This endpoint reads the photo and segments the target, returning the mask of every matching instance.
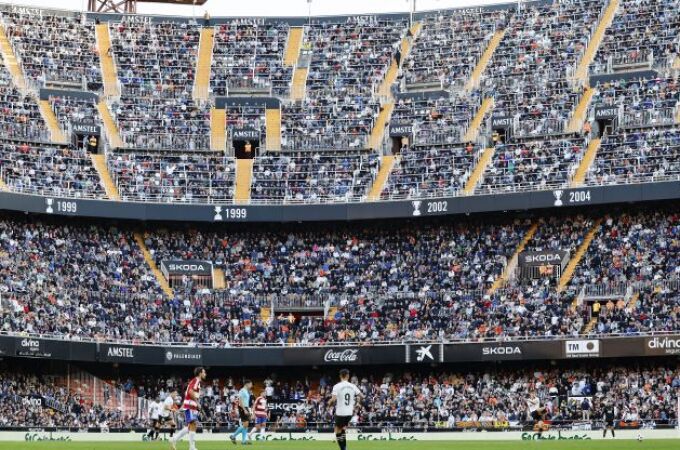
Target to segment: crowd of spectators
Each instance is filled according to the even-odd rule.
[[[108,166],[122,199],[136,201],[192,203],[230,203],[233,199],[235,182],[236,164],[234,158],[214,153],[199,152],[175,154],[168,152],[127,152],[115,152],[108,155]]]
[[[511,15],[511,9],[495,10],[472,9],[468,10],[460,10],[442,11],[426,15],[422,20],[422,25],[410,53],[403,66],[403,82],[407,90],[422,87],[436,87],[459,90],[464,86],[495,32],[505,28]]]
[[[479,106],[479,97],[470,97],[441,95],[425,97],[405,96],[398,99],[393,110],[391,123],[406,123],[412,125],[414,129],[413,142],[419,145],[450,145],[462,143],[464,135]]]
[[[50,196],[60,196],[80,198],[105,198],[105,193],[99,175],[93,165],[89,155],[86,150],[71,148],[65,146],[27,142],[19,142],[0,140],[0,169],[3,181],[14,191],[26,193]]]
[[[40,86],[51,83],[68,84],[76,87],[97,90],[102,87],[102,80],[99,57],[96,43],[94,23],[86,21],[82,14],[57,14],[43,10],[40,14],[17,12],[3,12],[2,17],[7,28],[8,36],[20,58],[25,76],[34,81]]]
[[[74,123],[86,123],[99,124],[99,113],[94,99],[86,99],[69,96],[51,96],[49,101],[62,130],[69,130],[70,125]]]
[[[471,144],[464,145],[460,144],[456,146],[435,146],[403,147],[381,195],[382,199],[414,198],[454,196],[459,195],[473,169],[480,151],[478,147]]]
[[[0,130],[3,138],[7,139],[28,140],[49,142],[50,138],[50,133],[41,115],[37,104],[31,96],[23,94],[13,85],[12,78],[9,73],[5,68],[1,54],[0,56]]]
[[[380,158],[377,154],[365,152],[312,152],[300,153],[277,155],[270,154],[255,159],[251,192],[251,199],[263,201],[286,202],[332,202],[357,200],[365,197],[379,171]]]
[[[595,30],[601,10],[607,5],[604,0],[589,0],[576,2],[560,2],[527,5],[513,16],[503,38],[483,76],[482,89],[495,97],[494,115],[518,118],[519,126],[515,131],[518,136],[530,136],[563,133],[565,128],[582,93],[569,80],[584,51],[591,33]]]
[[[602,141],[597,156],[587,174],[586,183],[591,184],[616,184],[650,182],[677,179],[680,174],[680,130],[676,127],[669,128],[658,128],[619,130],[606,136]]]
[[[593,63],[593,71],[599,73],[638,68],[642,67],[651,68],[652,62],[657,66],[671,66],[680,52],[680,43],[677,38],[680,28],[680,16],[678,12],[680,4],[677,0],[657,0],[653,1],[639,0],[620,0],[618,10],[611,25],[606,31]]]
[[[565,135],[564,136],[507,143],[500,142],[496,145],[492,161],[486,169],[482,181],[478,187],[476,192],[494,192],[549,189],[567,186],[578,167],[587,147],[587,139]]]
[[[283,61],[289,30],[288,23],[271,23],[259,24],[235,19],[233,22],[217,25],[215,31],[211,80],[212,93],[221,96],[229,94],[234,95],[240,90],[265,91],[279,97],[288,97],[293,69],[284,66]]]
[[[124,414],[116,408],[108,408],[101,404],[90,401],[77,392],[55,384],[56,376],[49,376],[27,371],[17,372],[16,368],[11,371],[5,369],[0,375],[0,405],[4,412],[0,419],[0,427],[29,427],[33,428],[42,427],[78,428],[99,427],[107,429],[114,428],[144,426],[145,422],[143,418],[132,415]]]
[[[111,110],[118,124],[122,140],[127,146],[144,149],[197,150],[210,148],[210,106],[196,104],[193,99],[193,89],[200,33],[200,26],[186,23],[153,23],[123,22],[111,25],[112,48],[118,70],[118,75],[121,85],[121,97],[111,105]]]
[[[306,83],[306,97],[302,102],[285,106],[282,112],[282,145],[284,149],[297,150],[303,149],[316,150],[330,149],[365,148],[380,107],[375,95],[395,55],[407,28],[406,19],[383,18],[375,16],[361,16],[349,19],[342,23],[322,21],[312,23],[306,29],[304,45],[311,55]]]
[[[615,307],[618,315],[601,314],[607,331],[630,333],[658,328],[671,329],[676,322],[677,290],[667,288],[680,279],[677,237],[680,227],[676,213],[659,211],[609,216],[598,229],[564,294],[556,290],[559,273],[528,280],[513,270],[499,286],[498,282],[530,226],[530,220],[502,221],[498,223],[424,223],[416,230],[406,224],[300,228],[278,228],[274,230],[228,231],[189,229],[159,229],[146,236],[145,242],[157,264],[165,260],[208,260],[224,272],[225,290],[212,291],[189,276],[174,285],[174,298],[164,300],[159,285],[127,230],[100,226],[53,225],[25,219],[2,220],[0,269],[2,298],[6,310],[0,331],[49,333],[76,338],[90,337],[158,342],[267,343],[307,343],[437,339],[450,340],[510,337],[578,336],[590,320],[592,303],[571,301],[587,286],[625,285],[637,292],[637,303],[627,301]],[[574,255],[594,221],[589,217],[568,217],[547,217],[538,222],[536,234],[524,244],[527,251],[562,250]],[[335,309],[326,317],[276,315],[267,320],[260,313],[279,298],[295,298]],[[623,301],[625,289],[612,302]]]
[[[674,425],[677,420],[677,391],[680,386],[680,374],[676,362],[667,361],[644,364],[592,364],[551,367],[540,364],[530,367],[509,367],[451,370],[445,367],[425,372],[409,371],[397,373],[386,370],[353,374],[350,381],[358,386],[365,398],[358,403],[351,421],[352,426],[458,429],[532,429],[534,422],[529,413],[528,399],[535,395],[548,411],[546,420],[553,427],[603,427],[605,406],[614,407],[615,427]],[[64,426],[81,427],[93,426],[146,428],[145,413],[135,417],[123,416],[120,412],[84,401],[77,392],[51,385],[51,377],[5,371],[0,376],[0,403],[8,413],[0,421],[0,426]],[[337,381],[334,374],[313,374],[302,377],[289,372],[282,377],[276,374],[257,379],[253,394],[264,393],[270,404],[283,402],[289,405],[288,411],[272,411],[268,431],[329,427],[333,419],[333,409],[329,404],[332,386]],[[211,373],[201,391],[202,427],[234,427],[239,423],[235,408],[241,381]],[[133,391],[141,397],[164,399],[174,391],[182,391],[187,380],[171,374],[134,376],[111,381],[122,390]],[[34,398],[52,399],[51,406],[37,407]]]

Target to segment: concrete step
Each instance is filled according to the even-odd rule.
[[[305,99],[306,93],[306,84],[308,73],[308,68],[296,68],[293,74],[292,86],[291,93],[291,101],[301,101]]]
[[[304,35],[304,29],[301,27],[290,27],[284,57],[284,65],[290,67],[295,66],[297,63]]]
[[[509,260],[501,276],[496,279],[488,292],[490,294],[494,293],[505,284],[510,277],[511,274],[516,268],[519,255],[524,249],[528,243],[534,236],[538,228],[538,223],[534,222],[527,231],[523,239],[517,247],[513,255]]]
[[[211,129],[211,150],[218,151],[226,151],[226,109],[211,108],[211,121],[210,125]]]
[[[577,133],[582,131],[585,122],[587,118],[589,107],[596,90],[592,88],[586,88],[573,113],[568,126],[567,131],[570,133]]]
[[[105,155],[97,154],[91,154],[90,156],[93,164],[99,175],[101,182],[104,187],[108,199],[113,200],[120,200],[119,192],[116,184],[113,180],[107,165]]]
[[[601,218],[596,220],[591,228],[588,232],[574,255],[572,255],[567,265],[561,275],[557,288],[557,292],[562,292],[570,282],[572,278],[576,268],[585,254],[595,236],[599,231],[602,220]]]
[[[495,153],[495,148],[486,148],[478,160],[471,175],[469,176],[463,191],[464,195],[472,195],[476,188],[483,178],[484,172],[491,162]]]
[[[119,133],[118,127],[111,113],[107,104],[104,100],[100,100],[97,105],[97,109],[104,126],[104,128],[110,148],[124,148],[125,146]]]
[[[382,156],[381,161],[380,169],[369,191],[368,196],[368,201],[375,201],[379,200],[395,164],[399,161],[398,157],[390,155],[386,156]]]
[[[619,0],[610,0],[595,31],[593,33],[591,37],[574,74],[574,80],[577,84],[586,85],[589,77],[589,67],[593,60],[600,46],[606,31],[611,25],[615,16],[619,4]]]
[[[390,102],[383,105],[373,125],[373,128],[369,137],[368,148],[375,150],[379,148],[383,140],[384,134],[391,117],[392,112],[395,104]]]
[[[469,92],[478,87],[482,76],[494,53],[505,35],[505,30],[498,30],[490,40],[485,50],[481,56],[465,86],[465,91]]]
[[[12,79],[18,90],[25,94],[28,88],[24,75],[23,70],[17,59],[12,46],[8,38],[4,25],[0,24],[0,54],[2,54],[3,61],[5,66],[11,75]]]
[[[52,142],[60,144],[68,144],[66,137],[54,112],[49,101],[50,100],[40,100],[38,104],[41,115],[50,132]]]
[[[213,290],[222,290],[226,288],[226,283],[224,270],[220,268],[213,268]]]
[[[206,102],[209,98],[210,86],[211,68],[213,52],[214,36],[214,27],[202,28],[200,34],[198,57],[196,63],[196,71],[194,84],[193,97],[197,102]]]
[[[174,298],[174,293],[167,280],[159,269],[144,241],[143,235],[139,232],[135,232],[134,237],[137,244],[142,252],[145,261],[158,281],[159,285],[168,298]]]
[[[234,195],[234,199],[235,203],[244,204],[249,202],[251,194],[251,190],[254,159],[238,159],[236,162],[236,175]]]
[[[119,86],[116,66],[112,56],[108,53],[111,48],[111,43],[110,32],[108,22],[104,22],[96,25],[95,30],[96,39],[100,62],[104,87],[104,94],[108,97],[120,97],[120,86]]]
[[[587,174],[595,158],[600,147],[601,141],[599,138],[593,138],[589,143],[587,149],[571,182],[570,187],[578,187],[583,185]]]
[[[271,151],[281,151],[281,108],[272,108],[270,109],[266,109],[265,115],[266,131],[266,150]]]
[[[486,97],[483,101],[469,125],[463,138],[464,142],[474,142],[480,134],[485,123],[484,118],[493,111],[494,103],[494,99],[491,97]]]

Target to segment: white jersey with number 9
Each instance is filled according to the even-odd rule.
[[[351,383],[346,381],[342,381],[333,387],[332,393],[337,398],[335,412],[337,416],[353,416],[356,400],[356,396],[360,394],[360,391],[358,387]]]

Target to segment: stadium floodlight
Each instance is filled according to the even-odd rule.
[[[92,12],[111,13],[118,13],[135,14],[137,11],[137,3],[160,3],[165,4],[203,6],[208,0],[88,0],[88,11]]]

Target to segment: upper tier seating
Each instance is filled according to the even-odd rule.
[[[7,33],[21,62],[25,76],[41,85],[47,83],[68,84],[96,91],[102,87],[102,79],[93,22],[86,22],[81,14],[59,15],[44,10],[41,15],[15,12],[3,12],[2,17],[7,25]]]
[[[634,68],[650,68],[652,63],[658,66],[670,66],[680,53],[680,41],[678,37],[680,30],[680,0],[655,0],[651,1],[631,0],[620,0],[618,13],[614,18],[612,25],[607,31],[597,53],[593,66],[593,72],[601,73]]]
[[[247,24],[236,20],[230,23],[216,25],[215,30],[211,78],[211,87],[214,94],[219,96],[228,95],[237,95],[239,90],[263,90],[275,96],[288,97],[293,72],[291,67],[284,67],[283,60],[290,25],[285,23]]]
[[[195,150],[210,148],[210,114],[208,105],[196,105],[192,98],[192,94],[200,30],[199,26],[183,23],[124,23],[111,25],[112,45],[122,89],[120,100],[112,103],[112,112],[117,121],[123,141],[130,147],[146,149]]]

